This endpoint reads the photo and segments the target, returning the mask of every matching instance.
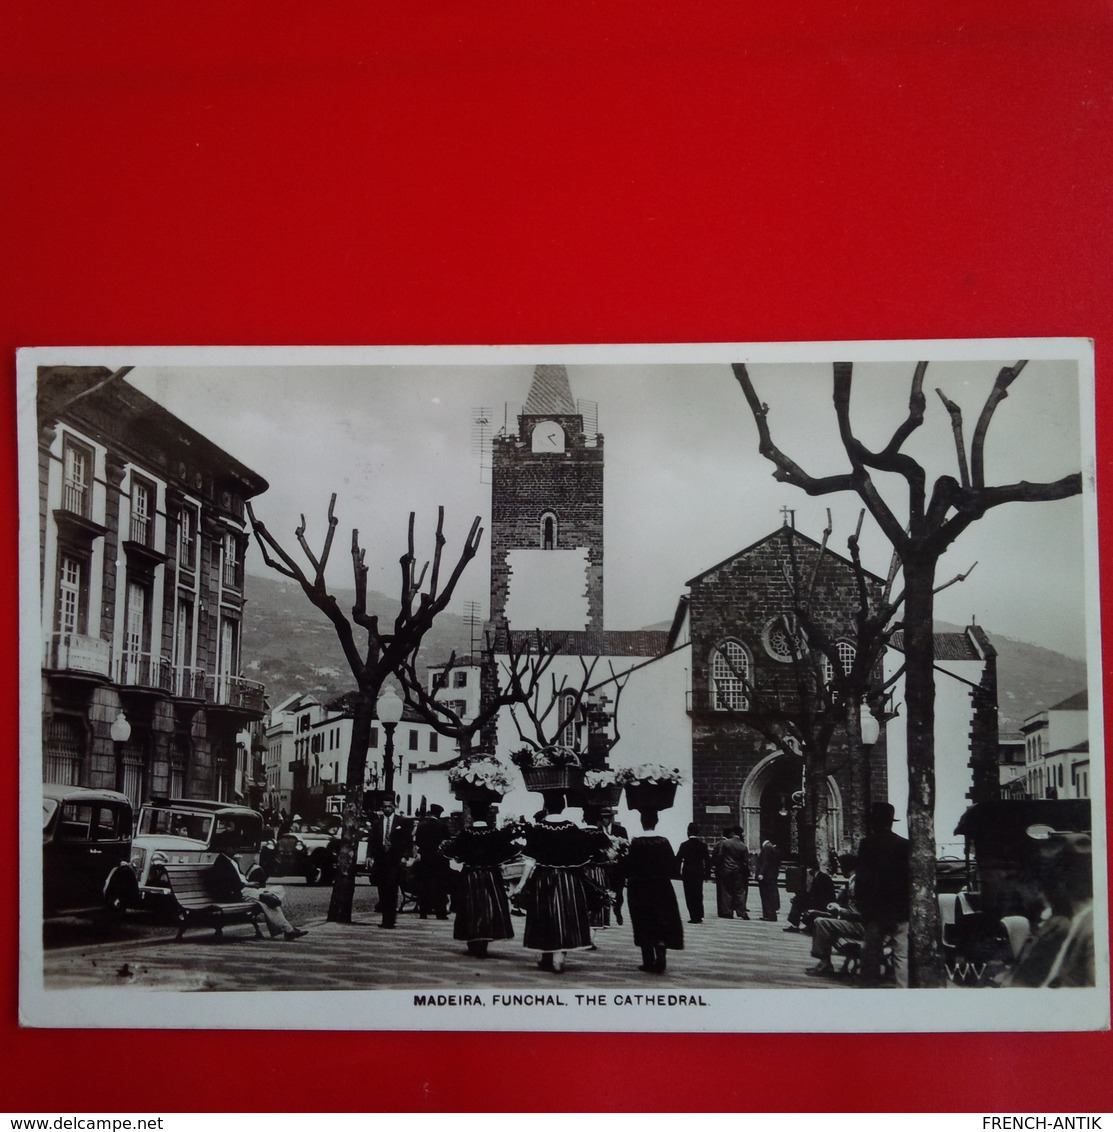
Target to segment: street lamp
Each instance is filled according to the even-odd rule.
[[[121,709],[110,725],[110,738],[113,744],[115,763],[116,786],[117,790],[123,792],[124,782],[122,748],[130,739],[132,731],[131,725],[123,711]]]
[[[377,717],[383,725],[386,736],[384,755],[384,769],[383,784],[386,795],[393,801],[394,797],[394,730],[403,717],[404,702],[390,686],[379,696],[376,706]]]

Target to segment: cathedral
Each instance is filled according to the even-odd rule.
[[[528,642],[560,650],[552,664],[553,690],[563,697],[552,738],[585,752],[599,733],[591,721],[612,715],[602,747],[612,768],[655,762],[681,769],[684,780],[672,809],[661,814],[661,831],[677,844],[693,820],[705,836],[739,824],[751,849],[772,837],[790,858],[798,847],[804,759],[770,742],[758,724],[762,712],[791,710],[791,643],[785,640],[784,617],[792,613],[792,570],[808,578],[814,614],[846,663],[852,659],[858,578],[851,563],[788,525],[687,581],[670,629],[612,630],[605,625],[604,437],[594,429],[594,416],[576,403],[565,366],[538,365],[514,430],[492,440],[490,632],[505,666],[507,652]],[[849,782],[843,737],[837,731],[829,744],[826,823],[831,846],[847,849],[844,813]],[[886,798],[885,729],[867,722],[869,791],[874,799]],[[505,709],[498,720],[495,750],[505,763],[524,738],[522,711]],[[520,789],[504,798],[502,816],[529,815],[540,799]],[[574,691],[586,683],[593,691],[577,711]],[[875,593],[882,580],[870,576]]]

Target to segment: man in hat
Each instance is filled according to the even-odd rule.
[[[864,986],[877,985],[880,979],[883,950],[887,942],[891,942],[893,966],[898,986],[908,987],[907,945],[910,908],[910,854],[908,841],[893,832],[892,827],[896,820],[894,808],[890,803],[875,802],[870,805],[866,823],[867,833],[860,842],[857,857],[856,897],[864,928],[861,962],[861,981]]]
[[[452,834],[449,825],[442,817],[444,810],[441,805],[434,803],[429,808],[428,815],[418,823],[413,837],[418,857],[413,868],[417,884],[418,910],[421,919],[427,919],[430,911],[440,920],[448,919],[448,901],[452,878],[452,869],[447,857],[440,852],[441,845]]]

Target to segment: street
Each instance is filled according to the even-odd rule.
[[[639,972],[640,952],[634,945],[629,921],[597,932],[598,950],[571,952],[563,979],[536,969],[536,954],[521,947],[522,917],[514,917],[516,939],[492,943],[488,960],[473,959],[452,936],[452,921],[421,920],[413,910],[400,913],[396,930],[380,930],[374,908],[375,890],[362,878],[358,883],[351,925],[325,922],[331,888],[307,886],[300,878],[274,879],[285,888],[285,907],[292,922],[310,933],[297,941],[256,940],[250,925],[229,927],[220,941],[211,929],[190,929],[182,941],[175,941],[176,929],[133,917],[110,935],[85,926],[51,927],[44,957],[44,982],[47,989],[119,986],[190,990],[335,990],[522,987],[550,990],[563,984],[594,988],[669,989],[669,985],[687,987],[777,989],[828,989],[848,985],[838,979],[809,977],[803,973],[812,963],[809,937],[784,932],[785,921],[723,920],[714,915],[714,884],[705,887],[705,902],[710,918],[697,925],[685,924],[685,950],[668,954],[669,968],[664,977]]]

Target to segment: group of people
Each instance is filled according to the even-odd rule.
[[[586,813],[584,825],[565,817],[565,798],[559,791],[544,794],[545,805],[532,822],[515,822],[497,828],[483,812],[465,829],[439,842],[439,853],[458,866],[452,900],[454,938],[464,943],[470,956],[486,958],[490,942],[515,938],[513,912],[524,912],[523,946],[538,953],[538,968],[558,975],[564,972],[569,952],[596,950],[596,931],[609,926],[612,916],[622,925],[624,897],[643,971],[660,975],[667,969],[667,951],[683,949],[683,930],[672,880],[678,864],[669,840],[656,834],[657,812],[642,811],[643,836],[630,837],[608,808]],[[513,893],[506,891],[502,866],[522,854],[527,865]]]
[[[744,841],[742,828],[736,825],[724,828],[720,839],[711,850],[702,838],[697,823],[689,823],[686,838],[677,853],[686,906],[691,924],[700,924],[704,917],[703,885],[709,879],[714,878],[716,887],[716,910],[719,918],[750,919],[747,903],[751,877],[756,880],[761,904],[761,919],[775,922],[780,905],[779,886],[780,856],[774,841],[767,839],[763,841],[753,869],[749,850]]]

